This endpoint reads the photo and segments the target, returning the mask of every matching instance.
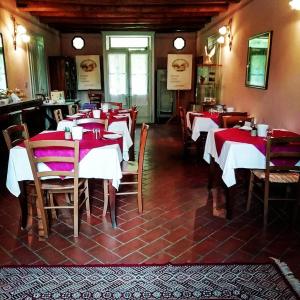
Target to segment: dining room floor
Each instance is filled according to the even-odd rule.
[[[39,241],[37,237],[37,226],[35,221],[31,232],[21,231],[19,226],[20,212],[18,202],[5,188],[1,187],[0,202],[0,265],[17,264],[41,265],[100,264],[180,263],[193,262],[211,263],[232,262],[239,263],[262,262],[270,262],[270,257],[279,258],[287,263],[299,279],[300,277],[300,242],[299,217],[297,226],[279,218],[277,214],[271,212],[269,225],[265,231],[262,227],[262,206],[255,201],[249,213],[245,213],[246,188],[242,185],[235,192],[235,201],[232,220],[226,220],[224,216],[225,212],[222,203],[223,195],[221,190],[215,190],[209,194],[207,188],[209,167],[201,158],[199,150],[191,151],[188,157],[183,158],[179,125],[169,124],[151,125],[146,147],[143,186],[144,208],[143,214],[138,214],[135,196],[117,196],[117,211],[118,229],[112,229],[109,215],[102,217],[103,198],[101,181],[90,180],[91,206],[92,217],[88,220],[84,211],[81,215],[80,233],[78,238],[73,238],[72,217],[68,212],[60,213],[57,221],[53,221],[49,238],[45,241]]]

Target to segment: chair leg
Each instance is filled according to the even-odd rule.
[[[55,208],[51,208],[51,215],[53,219],[57,219],[57,215],[56,210]],[[53,207],[54,205],[54,201],[53,194],[51,193],[49,193],[49,201],[51,206]]]
[[[254,175],[252,171],[251,170],[249,185],[248,195],[247,204],[246,211],[248,212],[250,210],[252,195],[253,188],[254,182]]]
[[[43,239],[48,237],[48,219],[44,209],[43,200],[41,197],[37,196],[36,201],[36,205],[38,222],[38,226],[39,238]]]
[[[105,178],[103,181],[103,187],[104,199],[103,212],[103,216],[105,216],[107,212],[108,205],[109,199],[108,182],[107,178],[106,180]]]
[[[264,195],[264,221],[263,225],[264,223],[264,228],[266,228],[268,219],[268,214],[269,198],[269,181],[266,181],[265,179]]]
[[[142,192],[142,176],[138,176],[138,199],[137,197],[138,203],[138,212],[141,213],[143,212],[143,207]]]
[[[79,230],[78,211],[78,193],[77,196],[75,194],[74,197],[73,209],[74,213],[74,237],[78,237]]]
[[[91,213],[90,215],[90,207],[89,192],[88,180],[85,180],[84,186],[85,190],[85,196],[84,194],[86,201],[85,199],[86,203],[85,201],[86,207],[86,212],[88,217],[90,217]]]

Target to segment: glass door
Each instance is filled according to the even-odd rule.
[[[126,36],[120,36],[116,37],[112,36],[106,36],[106,47],[104,53],[104,60],[105,72],[107,80],[105,80],[105,101],[122,102],[124,108],[129,108],[136,104],[139,111],[138,116],[138,122],[153,122],[153,94],[151,82],[152,82],[152,65],[151,61],[152,53],[149,49],[150,37],[138,37],[128,36],[128,32]]]

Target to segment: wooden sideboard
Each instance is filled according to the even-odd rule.
[[[32,136],[45,129],[44,113],[41,108],[42,100],[25,100],[18,103],[14,103],[0,106],[0,128],[1,130],[0,137],[0,191],[5,186],[7,168],[8,154],[7,148],[3,137],[2,130],[6,129],[9,126],[23,122],[27,123],[28,128],[30,136]]]

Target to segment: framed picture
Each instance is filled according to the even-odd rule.
[[[100,62],[99,56],[97,55],[81,55],[76,57],[77,78],[78,86],[78,90],[101,89]]]
[[[262,89],[267,89],[268,83],[268,77],[270,61],[270,57],[272,36],[272,30],[249,38],[248,43],[248,51],[246,71],[246,81],[245,83],[247,87],[250,87]]]
[[[168,58],[167,81],[167,90],[190,90],[191,88],[192,76],[192,54],[168,54]]]

